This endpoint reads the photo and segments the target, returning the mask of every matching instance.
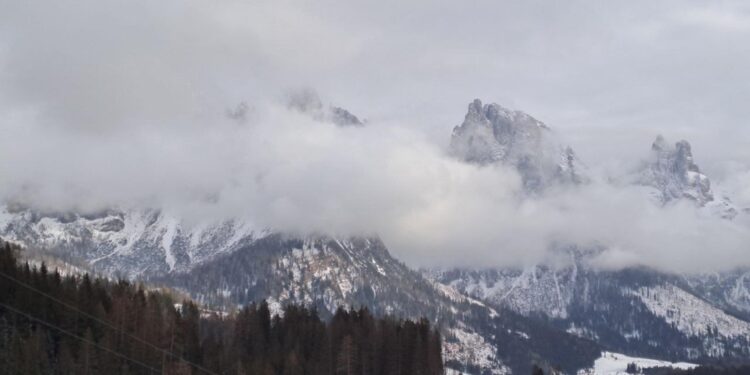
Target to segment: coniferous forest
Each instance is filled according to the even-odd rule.
[[[265,301],[231,313],[206,312],[192,302],[176,300],[172,294],[147,289],[126,281],[112,281],[88,276],[64,276],[41,265],[37,267],[19,263],[17,250],[6,244],[0,247],[0,374],[277,374],[281,375],[328,374],[443,374],[440,334],[424,319],[416,322],[374,317],[366,309],[352,310],[339,309],[329,322],[321,320],[316,311],[298,306],[285,306],[283,316],[272,315]]]

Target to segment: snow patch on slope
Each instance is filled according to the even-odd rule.
[[[511,373],[510,369],[502,363],[496,355],[497,349],[486,341],[481,335],[463,328],[455,328],[449,330],[449,335],[456,339],[454,340],[446,338],[443,342],[443,357],[446,362],[470,363],[478,366],[483,369],[487,369],[491,375],[503,375]]]
[[[177,233],[177,226],[178,224],[176,220],[172,219],[166,221],[161,239],[161,244],[163,249],[165,253],[165,257],[166,261],[169,266],[170,271],[174,270],[176,261],[175,256],[172,250],[172,245],[174,241],[175,237]]]
[[[641,369],[657,367],[669,367],[677,369],[691,369],[697,367],[697,365],[683,362],[675,363],[665,361],[635,357],[631,357],[621,354],[609,352],[603,352],[601,357],[595,361],[594,368],[585,370],[579,371],[578,375],[628,375],[626,371],[628,364],[634,363]]]

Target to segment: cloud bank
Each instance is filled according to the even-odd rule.
[[[691,271],[734,266],[744,259],[750,232],[738,223],[701,215],[690,202],[659,208],[639,188],[599,182],[569,190],[553,191],[540,198],[524,198],[518,173],[503,166],[477,167],[453,159],[424,135],[398,123],[371,123],[364,127],[347,128],[316,120],[278,105],[269,104],[251,115],[252,120],[242,123],[226,118],[184,129],[163,129],[90,136],[58,129],[12,128],[0,146],[2,158],[3,195],[41,208],[60,210],[95,210],[115,205],[127,207],[160,207],[195,221],[239,217],[263,226],[294,233],[379,234],[398,257],[416,265],[457,265],[462,266],[521,265],[544,260],[552,244],[577,244],[581,246],[606,246],[611,250],[600,259],[603,266],[618,267],[643,263],[666,269]]]
[[[597,181],[581,189],[554,192],[538,199],[521,199],[518,173],[501,166],[480,168],[458,162],[444,153],[451,127],[461,121],[467,101],[476,97],[523,109],[559,130],[594,170],[615,173],[642,156],[657,133],[693,140],[698,163],[726,179],[725,185],[743,201],[750,202],[747,184],[748,109],[742,99],[750,93],[746,65],[750,63],[748,9],[740,2],[707,7],[697,3],[669,2],[617,9],[582,2],[563,7],[544,2],[440,5],[415,0],[394,13],[392,4],[371,3],[302,5],[284,2],[173,2],[113,4],[90,2],[44,4],[0,2],[0,196],[51,209],[95,210],[107,206],[163,207],[193,219],[243,217],[260,225],[293,232],[378,233],[399,258],[416,265],[521,265],[545,258],[550,243],[603,244],[611,249],[599,261],[608,268],[643,263],[670,270],[721,269],[749,263],[747,225],[704,217],[687,204],[658,209],[636,188]],[[364,128],[340,128],[288,110],[278,102],[287,88],[308,84],[331,96],[325,100],[371,120]],[[226,116],[246,103],[243,116]]]

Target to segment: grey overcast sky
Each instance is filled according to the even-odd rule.
[[[312,86],[331,101],[370,119],[396,119],[425,128],[436,141],[444,141],[450,128],[460,122],[467,103],[476,97],[526,111],[555,127],[584,155],[610,153],[590,158],[621,157],[620,152],[639,152],[660,131],[670,138],[690,138],[706,163],[735,157],[748,134],[750,82],[750,4],[744,1],[360,1],[219,1],[208,4],[200,1],[120,2],[79,1],[47,3],[2,1],[1,27],[4,102],[47,112],[56,121],[71,126],[98,128],[132,123],[122,118],[156,124],[178,112],[187,117],[220,110],[229,103],[277,95],[290,87]]]
[[[448,1],[68,1],[44,2],[0,0],[0,193],[60,208],[90,208],[108,204],[170,204],[192,211],[192,198],[219,194],[217,213],[250,214],[265,225],[301,230],[378,231],[404,259],[417,259],[437,247],[449,262],[458,247],[478,247],[477,259],[493,253],[499,264],[516,262],[541,244],[530,238],[572,233],[579,240],[601,240],[585,236],[584,227],[568,228],[568,220],[556,207],[578,206],[577,214],[595,221],[628,210],[621,221],[600,229],[609,238],[645,252],[655,246],[632,240],[649,234],[637,231],[618,237],[618,226],[639,215],[623,192],[605,194],[608,187],[594,187],[584,196],[543,203],[554,213],[514,220],[520,209],[509,201],[518,178],[507,171],[474,170],[443,157],[452,127],[461,123],[468,103],[477,98],[527,112],[552,126],[591,168],[610,171],[628,167],[646,155],[655,135],[691,140],[697,162],[739,202],[750,204],[750,104],[750,3],[743,1]],[[368,128],[358,133],[318,125],[277,108],[285,92],[300,87],[314,87],[326,101],[370,120]],[[728,242],[718,267],[731,263],[747,233],[732,238],[713,226],[711,232]],[[242,102],[249,103],[250,113],[246,125],[229,122],[225,111]],[[685,217],[674,212],[653,218],[652,228],[672,225]],[[463,223],[486,221],[500,216],[507,230]],[[616,201],[608,208],[590,207],[590,198]],[[678,232],[706,228],[688,219]],[[672,242],[667,237],[659,247],[681,247]],[[260,176],[269,176],[262,187],[257,182]],[[622,200],[605,198],[618,193]]]

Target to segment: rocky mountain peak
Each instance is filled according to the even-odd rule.
[[[549,184],[555,182],[570,182],[579,183],[584,180],[580,172],[580,167],[572,148],[562,146],[555,137],[554,133],[542,122],[523,112],[506,108],[495,103],[483,104],[478,98],[469,104],[467,113],[462,124],[454,128],[450,146],[453,155],[467,162],[482,165],[501,163],[515,167],[521,175],[525,190],[529,192],[540,192]]]
[[[287,107],[292,110],[309,115],[317,121],[330,122],[340,126],[363,126],[364,122],[347,110],[343,108],[335,106],[325,106],[316,91],[310,89],[306,89],[290,93],[287,99]]]
[[[642,171],[639,182],[643,185],[655,187],[657,189],[660,201],[664,204],[677,199],[688,198],[703,206],[714,200],[710,179],[703,173],[693,159],[692,148],[689,142],[683,140],[671,145],[660,134],[652,145],[652,158]]]

